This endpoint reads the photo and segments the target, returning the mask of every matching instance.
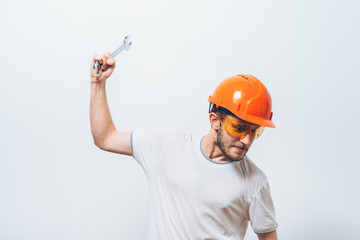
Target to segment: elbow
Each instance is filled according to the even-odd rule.
[[[104,150],[105,150],[105,148],[104,141],[100,141],[100,140],[94,138],[93,140],[94,140],[95,147],[96,145],[99,149]]]

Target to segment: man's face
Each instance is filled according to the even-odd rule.
[[[245,155],[249,149],[253,142],[255,138],[254,134],[246,134],[246,136],[242,138],[238,137],[235,137],[227,133],[221,125],[217,136],[217,144],[220,149],[227,158],[232,161],[240,161]],[[258,125],[251,125],[251,128],[255,130],[258,128]],[[232,116],[227,116],[234,120],[238,120],[236,118]]]

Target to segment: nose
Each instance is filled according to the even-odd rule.
[[[251,143],[251,134],[249,133],[243,138],[239,140],[243,143],[243,144],[248,145]]]

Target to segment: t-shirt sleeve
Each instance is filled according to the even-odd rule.
[[[161,157],[161,154],[168,141],[172,134],[173,134],[174,130],[168,129],[163,129],[159,130],[141,131],[136,131],[132,132],[131,136],[131,140],[132,154],[133,156],[143,168],[146,174],[147,174],[155,168],[159,162]]]
[[[278,225],[275,218],[275,212],[273,202],[270,193],[270,187],[267,181],[261,188],[255,196],[251,203],[249,208],[249,212],[250,222],[253,229],[257,234],[262,234],[269,233],[275,231]]]

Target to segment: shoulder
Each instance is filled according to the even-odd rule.
[[[264,172],[257,166],[256,166],[246,155],[242,161],[241,159],[240,166],[242,173],[243,171],[244,182],[245,180],[248,187],[250,198],[254,197],[263,187],[267,185],[268,181],[266,176]]]
[[[158,129],[150,130],[150,133],[155,136],[161,136],[168,139],[169,140],[185,140],[193,138],[191,134],[177,129],[169,128],[165,128],[163,129]]]
[[[181,130],[173,129],[168,129],[168,137],[166,143],[167,146],[172,146],[172,150],[174,148],[179,149],[183,149],[187,147],[187,146],[191,146],[195,144],[197,138],[192,135],[192,134]]]
[[[165,139],[169,138],[174,134],[176,130],[174,129],[153,129],[149,130],[140,130],[134,131],[131,133],[131,137],[134,139],[138,138],[142,138],[155,139],[153,140],[160,139]]]
[[[178,130],[174,129],[155,129],[151,130],[133,131],[131,134],[131,147],[134,158],[138,160],[141,159],[151,159],[160,156],[163,151],[173,140],[178,138],[177,136],[181,135]]]
[[[162,129],[155,129],[143,131],[133,131],[131,134],[132,141],[139,141],[143,140],[147,142],[151,142],[154,143],[159,142],[163,144],[170,141],[185,141],[190,140],[192,139],[192,135],[186,132],[179,130],[171,128],[164,128]]]
[[[192,134],[189,133],[181,130],[173,129],[171,138],[175,140],[185,141],[192,140],[193,138]]]
[[[242,160],[240,164],[240,166],[246,170],[247,176],[247,177],[251,179],[254,178],[261,182],[267,181],[267,178],[264,172],[257,166],[256,166],[254,162],[252,162],[248,156],[245,156]]]

